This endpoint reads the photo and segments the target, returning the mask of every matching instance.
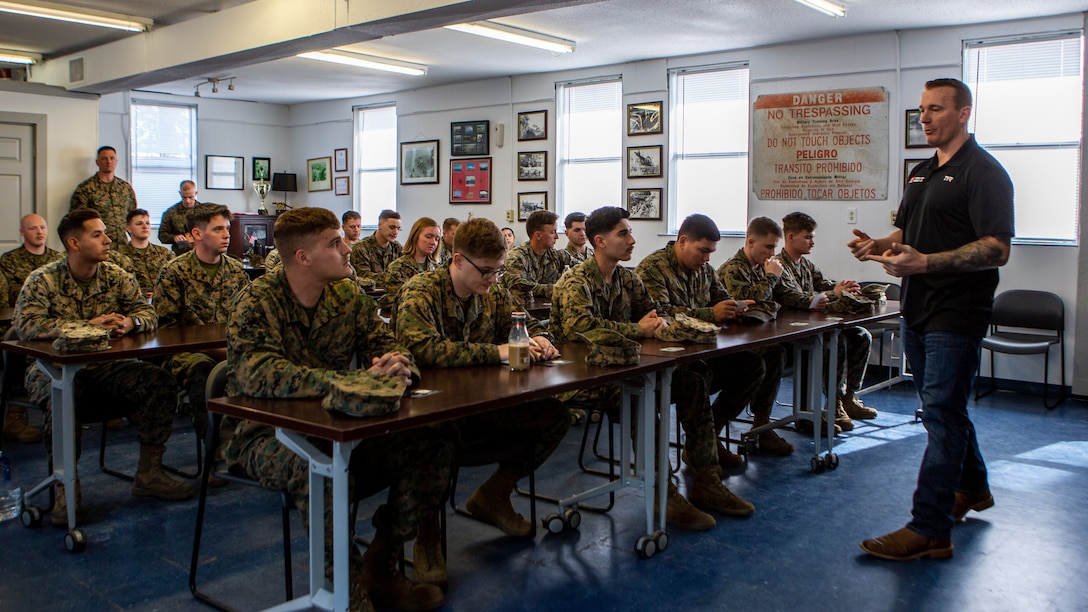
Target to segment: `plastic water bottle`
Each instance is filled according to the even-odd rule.
[[[525,312],[513,312],[512,317],[512,324],[508,339],[508,348],[509,364],[512,371],[521,371],[528,370],[530,363],[530,340],[525,323],[527,316]]]
[[[22,509],[22,489],[19,487],[14,487],[12,479],[12,471],[9,459],[0,450],[0,521],[4,521],[18,517]]]

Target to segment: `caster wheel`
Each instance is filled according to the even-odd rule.
[[[810,463],[812,472],[816,474],[822,473],[825,469],[825,464],[822,457],[813,457]]]
[[[920,421],[922,419],[923,413],[923,409],[921,408],[917,408],[914,413],[914,419],[916,423]]]
[[[571,508],[564,511],[563,516],[563,522],[568,529],[577,530],[580,525],[581,519],[581,513],[576,509]]]
[[[656,544],[659,551],[663,551],[666,550],[669,544],[669,538],[666,532],[662,530],[654,531],[653,538]]]
[[[839,465],[839,456],[834,453],[829,453],[826,458],[827,463],[829,470],[835,470]]]
[[[640,556],[645,559],[651,558],[657,551],[657,546],[654,540],[651,536],[640,536],[636,542],[636,549]]]
[[[544,526],[547,531],[554,534],[559,534],[564,530],[565,526],[563,518],[557,513],[551,513],[544,520]]]
[[[592,411],[589,415],[589,421],[595,424],[601,421],[601,413],[598,411]]]
[[[87,541],[83,531],[79,529],[73,529],[65,534],[64,541],[66,549],[72,553],[77,553],[81,552],[85,549]]]
[[[42,522],[42,513],[40,509],[34,506],[25,506],[21,514],[22,523],[27,527],[40,527]]]

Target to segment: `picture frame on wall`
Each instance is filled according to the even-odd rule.
[[[906,111],[905,116],[905,148],[930,148],[925,137],[924,129],[921,123],[921,111],[917,109],[911,109]]]
[[[627,104],[627,121],[628,129],[626,133],[630,136],[663,133],[662,108],[664,102],[661,101]]]
[[[259,181],[271,181],[270,158],[266,157],[252,157],[252,179],[254,182]]]
[[[400,184],[404,185],[417,184],[439,184],[439,140],[420,141],[404,142],[400,144]]]
[[[337,196],[345,196],[350,195],[350,177],[347,176],[334,177],[334,194]]]
[[[213,155],[205,155],[205,189],[238,190],[243,190],[243,172],[244,157]]]
[[[331,158],[327,156],[307,160],[307,168],[308,192],[327,191],[332,189],[332,173]]]
[[[348,172],[348,148],[334,149],[334,172]]]
[[[654,146],[627,147],[627,178],[650,178],[663,176],[662,165],[663,145],[652,145]]]
[[[526,192],[518,193],[518,220],[522,222],[527,221],[530,215],[537,210],[548,210],[547,205],[547,191],[540,192]]]
[[[482,158],[463,158],[450,160],[450,204],[491,204],[491,167],[492,161],[490,157]]]
[[[660,220],[662,216],[662,188],[650,188],[646,189],[627,189],[627,209],[632,220]]]
[[[451,122],[451,156],[474,156],[489,155],[490,120],[477,120],[475,121]]]
[[[547,110],[518,112],[518,141],[522,141],[547,140]]]
[[[530,152],[520,152],[517,154],[518,164],[518,181],[543,181],[547,180],[547,151],[532,151]]]
[[[903,184],[906,185],[911,173],[916,166],[928,160],[928,158],[914,158],[912,159],[904,159],[903,174]]]

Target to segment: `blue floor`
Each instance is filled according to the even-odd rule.
[[[1088,542],[1083,527],[1088,516],[1088,416],[1084,402],[1072,400],[1047,413],[1037,397],[1000,392],[971,406],[997,506],[954,528],[955,557],[949,561],[885,562],[864,556],[857,543],[901,527],[909,517],[910,500],[926,435],[913,416],[917,401],[910,382],[866,397],[867,403],[881,409],[881,416],[838,438],[839,469],[817,475],[810,472],[811,438],[783,432],[799,451],[787,458],[756,457],[724,482],[757,506],[756,514],[744,519],[720,517],[717,529],[702,534],[670,530],[670,548],[649,560],[639,559],[632,547],[643,531],[642,494],[630,488],[607,515],[584,512],[580,530],[554,535],[542,532],[532,541],[515,540],[463,517],[450,516],[448,610],[802,610],[1088,610]],[[169,503],[130,497],[127,483],[100,473],[95,464],[99,429],[87,429],[82,463],[88,546],[82,554],[70,554],[63,548],[63,530],[47,525],[29,530],[16,521],[0,523],[0,610],[207,610],[188,591],[187,580],[196,502]],[[283,597],[278,496],[254,488],[232,485],[211,492],[201,571],[202,588],[245,611],[279,604]],[[600,482],[575,472],[580,426],[537,474],[540,492],[568,492]],[[29,486],[46,471],[41,445],[4,444],[22,486]],[[137,454],[133,428],[111,433],[110,461],[127,472],[134,468]],[[193,433],[180,420],[166,456],[168,463],[186,466],[193,464]],[[295,592],[306,591],[306,540],[293,516]],[[467,471],[458,490],[462,502],[489,470]],[[521,497],[514,502],[527,515],[528,503]],[[540,502],[541,515],[551,512],[548,503]],[[370,531],[364,516],[359,531]]]

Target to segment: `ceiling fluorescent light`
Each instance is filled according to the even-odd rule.
[[[30,4],[0,1],[0,12],[23,15],[120,30],[132,32],[143,32],[149,30],[153,24],[153,20],[114,13],[86,9],[79,12],[69,10],[70,7],[44,2],[38,2]]]
[[[297,57],[346,65],[413,76],[423,76],[427,74],[427,66],[385,58],[332,49],[324,51],[310,52],[299,54]]]
[[[832,17],[846,17],[846,9],[845,7],[826,0],[795,0],[796,2]]]
[[[0,63],[9,63],[27,65],[31,65],[41,61],[41,56],[37,54],[5,50],[0,50]]]
[[[570,53],[574,51],[575,42],[524,29],[489,21],[455,24],[444,27],[448,29],[541,49],[557,53]]]

